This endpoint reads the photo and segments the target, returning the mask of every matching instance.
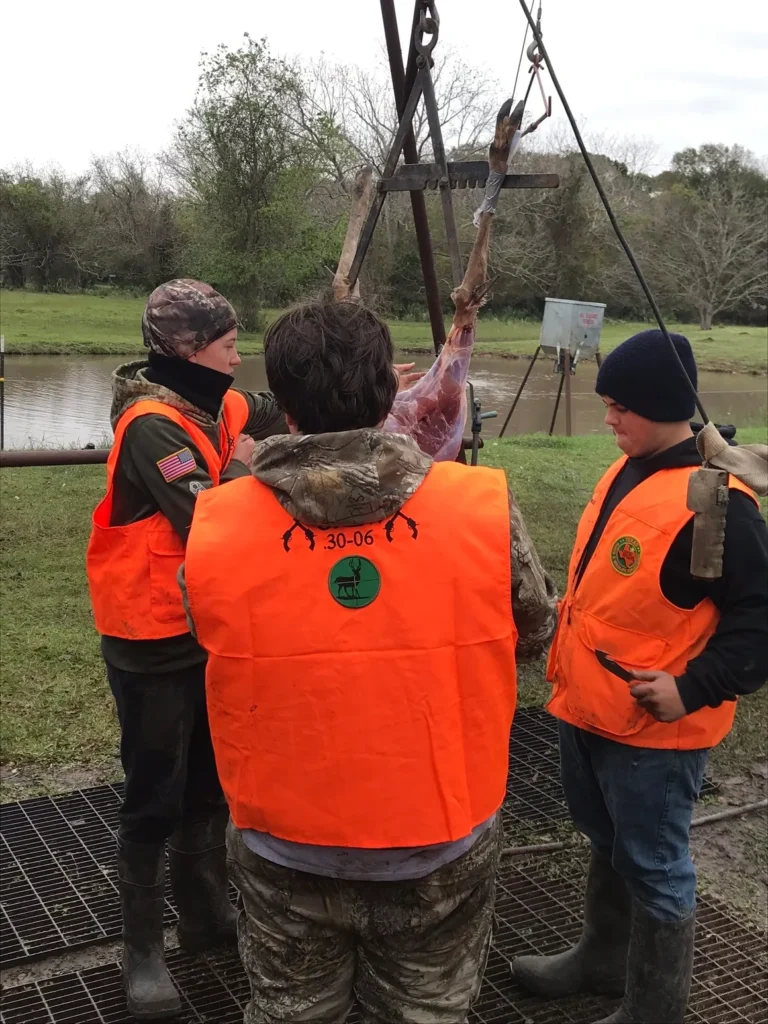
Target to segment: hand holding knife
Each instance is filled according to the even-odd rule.
[[[685,716],[687,712],[680,695],[675,678],[669,672],[641,670],[630,671],[621,666],[603,651],[596,650],[595,654],[600,664],[611,673],[630,685],[630,692],[641,707],[659,721],[669,723],[674,722]]]

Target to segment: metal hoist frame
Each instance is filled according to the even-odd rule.
[[[423,195],[426,189],[439,189],[454,288],[462,282],[464,267],[453,206],[452,189],[485,187],[489,174],[488,161],[451,162],[447,159],[431,71],[433,64],[432,54],[439,38],[440,21],[435,0],[416,0],[407,73],[403,72],[397,23],[392,0],[380,0],[399,121],[391,146],[348,273],[349,287],[354,288],[385,202],[389,192],[410,192],[425,287],[436,353],[446,339]],[[423,98],[434,158],[431,163],[418,163],[412,122],[419,103]],[[558,188],[560,178],[555,174],[507,174],[501,188]],[[551,103],[547,103],[547,109],[543,117],[529,127],[524,134],[536,128],[551,111]],[[536,57],[531,82],[539,76],[540,57]],[[401,155],[405,155],[405,162],[398,167]]]

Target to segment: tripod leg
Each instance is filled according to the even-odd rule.
[[[539,354],[542,349],[538,346],[530,362],[527,370],[524,376],[514,400],[500,431],[499,437],[503,436],[516,407]]]
[[[565,380],[565,374],[563,373],[560,380],[553,414],[549,430],[549,434],[551,437],[554,431],[555,424],[560,402]]]
[[[564,355],[564,371],[566,404],[566,437],[572,436],[572,404],[571,381],[571,365],[570,350],[566,349]]]

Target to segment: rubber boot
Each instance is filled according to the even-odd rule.
[[[676,922],[662,921],[651,916],[637,901],[634,906],[626,989],[622,1004],[614,1014],[602,1019],[598,1024],[679,1024],[684,1021],[690,992],[693,963],[695,927],[695,909],[684,921]]]
[[[512,971],[517,981],[531,992],[549,998],[558,998],[579,993],[590,993],[620,996],[624,994],[631,914],[631,898],[624,882],[614,870],[609,860],[593,848],[587,881],[582,935],[576,945],[560,954],[548,956],[521,956],[512,963]]]
[[[230,899],[226,861],[225,833],[228,814],[226,810],[204,820],[183,822],[170,839],[169,846],[170,880],[179,915],[177,929],[179,945],[184,951],[197,952],[223,945],[237,945],[237,912]]]
[[[129,1013],[138,1021],[164,1020],[176,1016],[181,1010],[180,1000],[165,965],[163,925],[165,856],[163,846],[128,843],[121,841],[118,848],[118,879],[123,921],[123,948],[122,971]]]

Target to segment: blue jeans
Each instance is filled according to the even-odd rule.
[[[610,858],[615,870],[624,879],[633,897],[653,916],[664,921],[681,921],[695,908],[696,872],[689,851],[689,836],[693,809],[701,788],[708,755],[708,750],[685,751],[634,747],[606,739],[560,721],[559,730],[562,781],[570,813],[577,828],[588,837],[600,853]]]

